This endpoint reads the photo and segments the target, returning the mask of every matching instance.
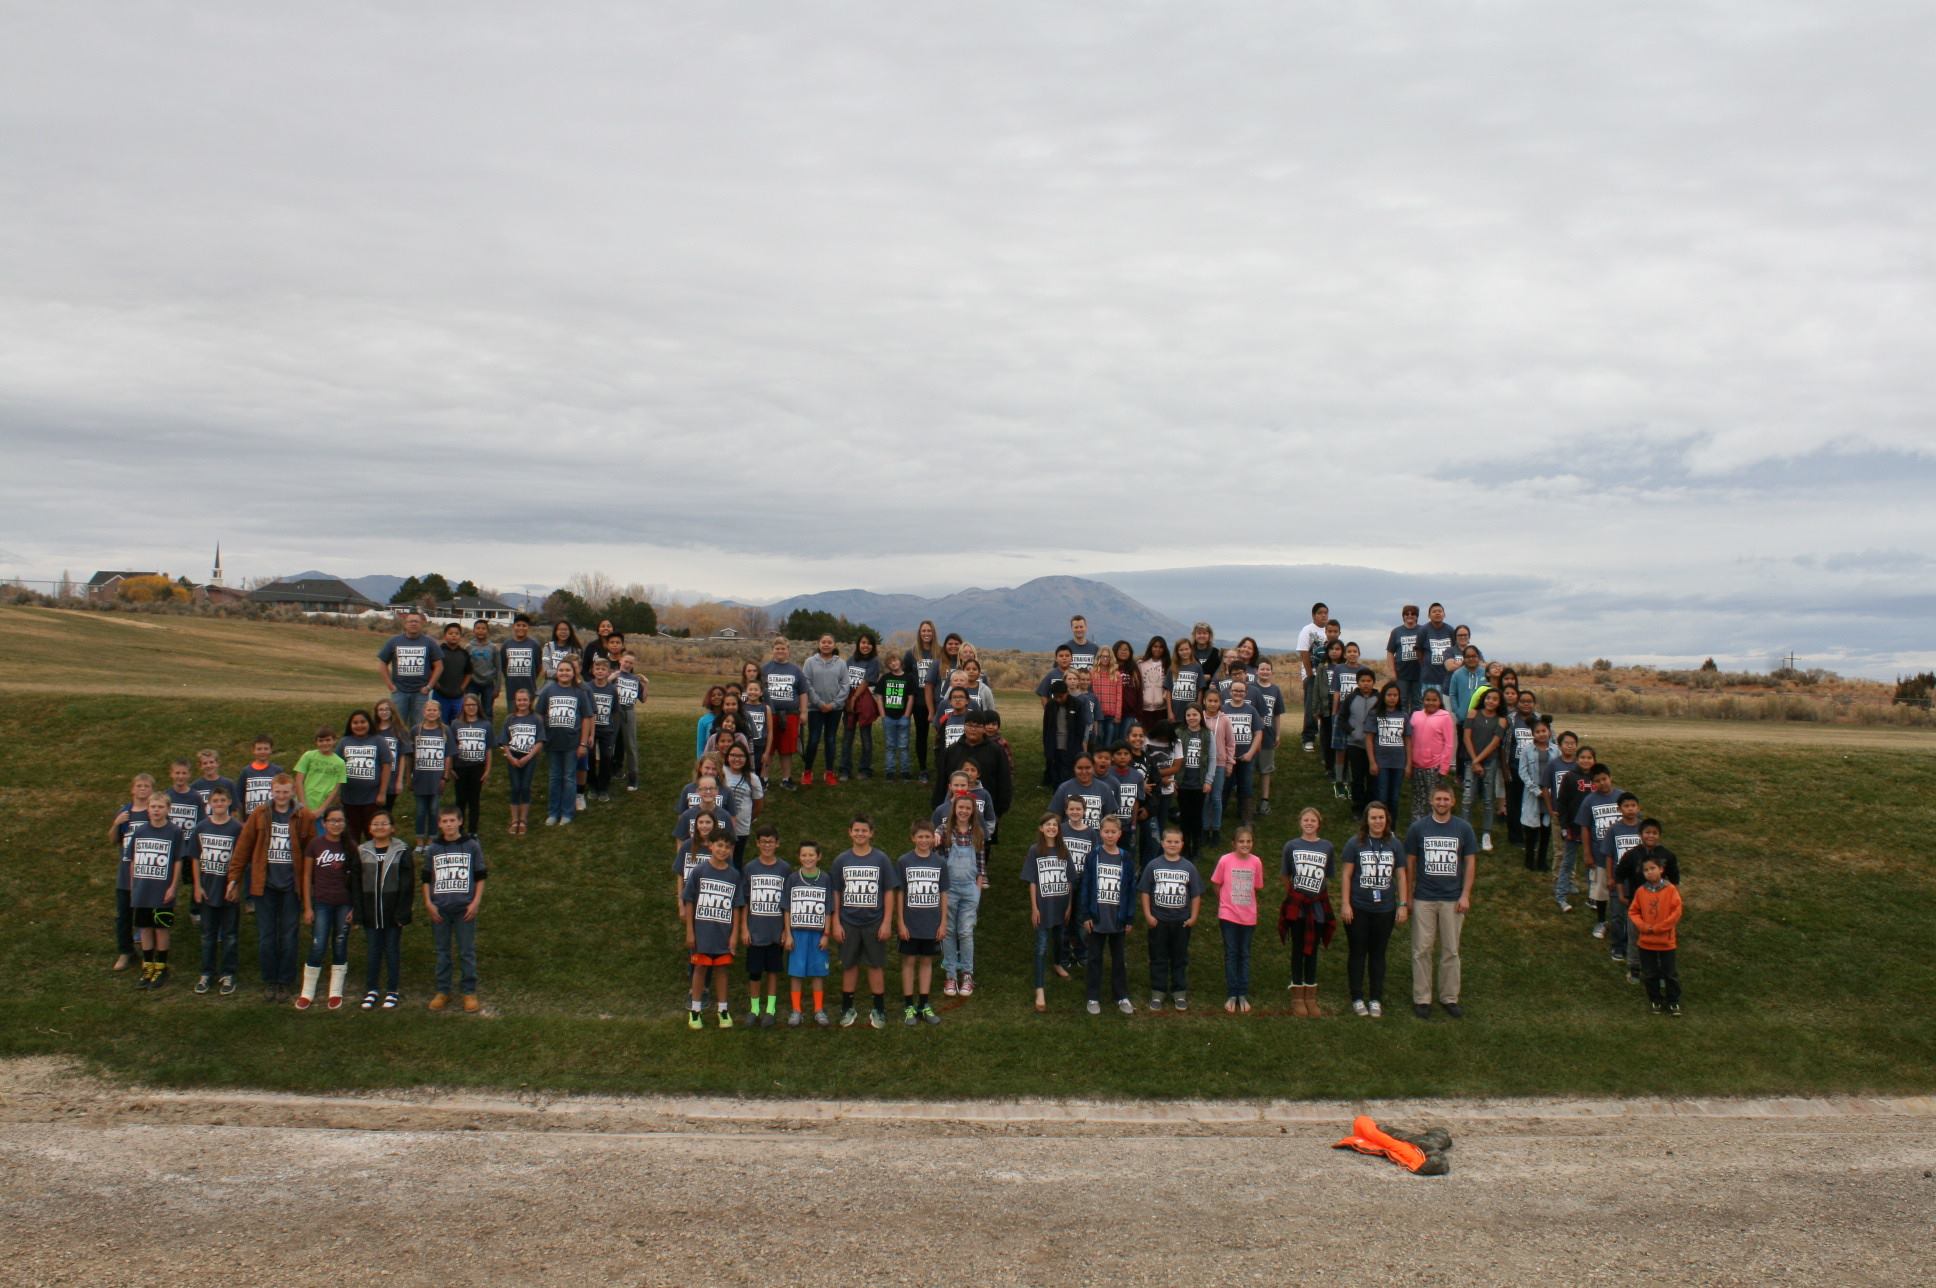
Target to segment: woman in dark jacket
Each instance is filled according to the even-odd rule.
[[[395,1010],[400,1002],[399,985],[401,930],[411,919],[414,885],[411,847],[395,835],[394,823],[388,810],[379,810],[369,819],[369,838],[358,847],[357,860],[349,865],[348,882],[356,918],[365,930],[367,947],[366,992],[360,1006],[367,1011],[379,1005],[378,981],[380,968],[387,968],[387,991],[382,996],[381,1009]]]

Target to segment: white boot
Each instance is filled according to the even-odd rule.
[[[349,967],[345,964],[331,966],[327,1003],[328,1009],[335,1010],[342,1006],[345,981]]]
[[[321,967],[304,966],[302,990],[294,1003],[295,1008],[301,1010],[309,1009],[313,1003],[321,972]]]

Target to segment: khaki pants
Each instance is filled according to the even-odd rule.
[[[1450,1004],[1459,1002],[1461,977],[1460,938],[1464,916],[1457,912],[1455,901],[1414,901],[1411,907],[1411,919],[1414,1004],[1429,1005],[1433,1000],[1433,957],[1436,949],[1439,1000]]]

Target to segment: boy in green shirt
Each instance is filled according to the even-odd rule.
[[[346,762],[335,751],[337,738],[334,730],[326,727],[318,730],[315,737],[315,748],[302,754],[294,767],[297,787],[309,809],[320,818],[325,808],[338,802],[341,787],[347,776]]]

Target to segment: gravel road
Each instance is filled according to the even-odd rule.
[[[0,1063],[0,1277],[11,1283],[465,1283],[1224,1284],[1292,1281],[1451,1283],[1927,1283],[1936,1216],[1936,1101],[1418,1103],[1375,1107],[1385,1121],[1448,1126],[1456,1138],[1451,1176],[1417,1179],[1384,1162],[1330,1149],[1354,1111],[1350,1105],[1078,1103],[887,1105],[658,1099],[553,1101],[426,1093],[330,1098],[218,1092],[168,1093],[101,1085],[49,1060]]]

